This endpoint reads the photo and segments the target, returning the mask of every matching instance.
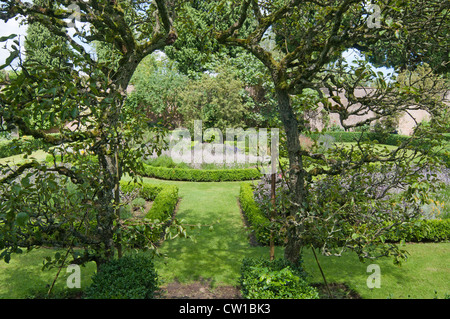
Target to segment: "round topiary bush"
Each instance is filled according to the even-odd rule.
[[[99,272],[92,277],[92,284],[86,290],[84,294],[84,299],[153,299],[158,289],[158,276],[152,259],[148,257],[140,255],[134,256],[125,256],[119,259],[113,260],[101,266]]]

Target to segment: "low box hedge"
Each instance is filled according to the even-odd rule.
[[[152,259],[143,255],[137,255],[135,256],[125,256],[121,258],[112,260],[101,266],[99,272],[93,275],[91,285],[84,291],[83,299],[152,299],[156,297],[159,289],[159,279]]]
[[[250,225],[250,229],[258,243],[262,245],[269,245],[270,241],[270,223],[269,219],[265,216],[256,203],[254,199],[253,190],[253,186],[249,183],[242,183],[240,187],[239,200],[243,214],[247,220]],[[274,225],[275,231],[278,235],[275,236],[274,241],[275,245],[282,245],[284,242],[279,234],[279,225]]]
[[[438,242],[450,240],[450,219],[422,219],[413,221],[397,227],[391,231],[383,235],[385,241],[394,243],[402,241],[409,242]],[[259,243],[263,245],[268,245],[270,236],[269,220],[265,217],[257,205],[254,199],[252,185],[248,183],[241,183],[239,198],[242,210],[250,225],[251,229]],[[275,241],[276,244],[284,243],[284,236],[278,232]]]
[[[174,185],[156,185],[145,183],[140,184],[129,182],[121,182],[121,190],[124,192],[132,192],[137,190],[137,196],[153,202],[153,204],[149,211],[145,213],[145,218],[150,220],[162,222],[165,226],[156,228],[153,232],[151,238],[155,242],[159,240],[166,227],[169,223],[172,217],[179,199],[178,187]]]
[[[450,219],[425,219],[423,220],[419,220],[397,227],[396,230],[385,234],[386,239],[384,240],[391,242],[398,242],[402,241],[409,242],[439,242],[446,241],[450,240]]]
[[[178,201],[178,187],[174,185],[156,185],[145,183],[121,182],[121,190],[124,192],[132,192],[138,189],[137,196],[153,202],[152,206],[145,216],[146,218],[155,220],[156,219],[163,221],[171,217]]]
[[[261,173],[255,168],[241,169],[215,169],[211,170],[203,169],[193,169],[175,168],[155,167],[145,164],[143,166],[143,171],[139,173],[144,176],[149,177],[167,180],[202,182],[211,182],[234,181],[243,181],[260,179]]]

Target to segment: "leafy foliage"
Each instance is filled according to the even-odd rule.
[[[99,272],[94,275],[92,279],[92,283],[86,290],[83,297],[86,299],[151,299],[155,298],[158,289],[159,281],[157,273],[152,259],[143,255],[137,255],[135,256],[125,256],[119,259],[110,261],[102,266]]]
[[[228,128],[243,127],[246,111],[246,106],[243,102],[242,94],[243,86],[241,82],[235,78],[234,74],[225,69],[219,69],[216,74],[205,74],[198,80],[194,80],[188,83],[188,84],[179,95],[180,106],[179,110],[183,117],[184,122],[187,128],[193,131],[194,121],[199,120],[203,121],[204,128],[217,128],[224,132]]]
[[[127,109],[131,108],[138,112],[144,114],[148,121],[154,125],[159,124],[167,128],[172,129],[181,125],[182,118],[179,109],[180,105],[178,97],[178,93],[187,85],[187,77],[178,72],[175,64],[166,58],[160,58],[155,54],[147,57],[140,63],[131,80],[133,87],[133,91],[128,95],[125,107]]]
[[[263,259],[257,259],[245,258],[242,263],[240,282],[242,296],[247,299],[318,299],[319,297],[317,290],[309,285],[306,279],[307,275],[302,268],[301,263],[295,265],[284,259],[278,259],[271,261]]]

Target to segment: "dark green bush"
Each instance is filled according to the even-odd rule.
[[[268,218],[264,215],[254,200],[253,189],[252,185],[248,183],[242,183],[240,188],[239,199],[240,204],[243,213],[250,225],[250,228],[256,239],[260,244],[265,245],[269,245],[270,235],[270,222]]]
[[[318,291],[307,282],[307,276],[300,263],[295,265],[284,259],[276,259],[272,261],[265,259],[245,258],[242,263],[240,282],[242,297],[248,299],[319,299]]]
[[[145,176],[167,180],[189,181],[202,182],[238,181],[251,180],[259,179],[261,177],[261,173],[256,168],[242,169],[210,169],[212,170],[198,169],[172,168],[160,167],[155,167],[144,164],[144,168],[141,174]]]
[[[84,298],[89,299],[153,299],[158,289],[159,282],[157,273],[151,258],[139,255],[134,256],[125,256],[119,259],[113,260],[101,266],[100,271],[93,276],[92,283],[85,291]]]

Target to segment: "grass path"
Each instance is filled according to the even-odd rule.
[[[178,186],[181,199],[177,213],[177,219],[182,220],[187,224],[213,225],[213,231],[206,227],[190,229],[187,231],[193,239],[179,238],[167,241],[161,246],[161,252],[167,255],[167,258],[163,258],[157,261],[158,272],[166,282],[177,281],[186,283],[202,279],[211,280],[212,284],[223,285],[236,285],[239,277],[241,261],[245,256],[269,256],[268,247],[254,247],[250,246],[238,204],[237,199],[239,192],[240,182],[201,183],[187,182],[173,182]],[[158,183],[163,182],[150,179],[145,179],[146,182]],[[164,183],[172,183],[168,181]]]

